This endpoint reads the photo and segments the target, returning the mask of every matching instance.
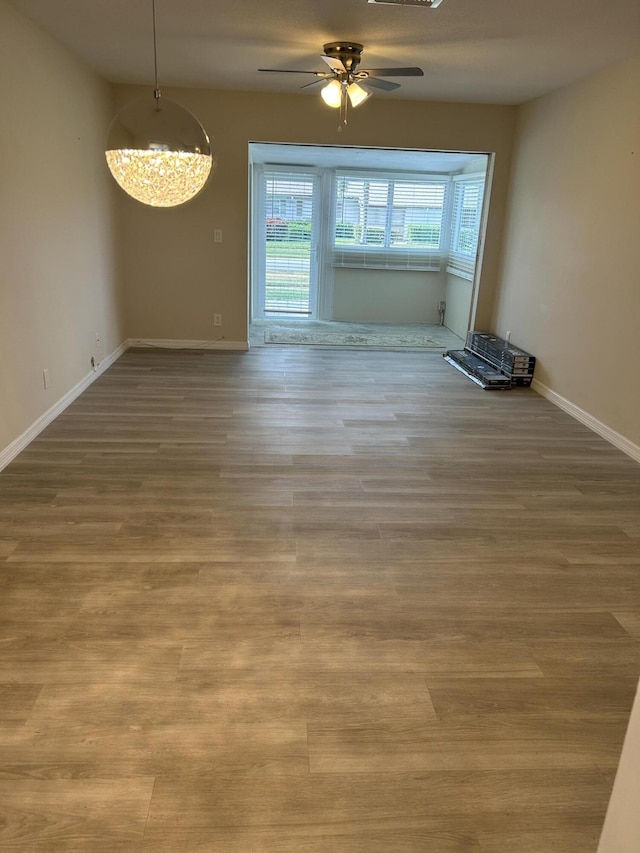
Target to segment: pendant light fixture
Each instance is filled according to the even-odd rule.
[[[177,103],[162,99],[158,84],[156,21],[155,0],[152,1],[155,86],[153,94],[136,100],[124,106],[114,119],[109,130],[105,155],[108,166],[115,180],[125,192],[138,201],[154,207],[173,207],[187,202],[200,192],[206,184],[214,164],[209,137],[195,116]]]

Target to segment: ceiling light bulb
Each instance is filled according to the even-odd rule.
[[[366,90],[360,85],[354,82],[347,87],[347,90],[351,104],[354,108],[365,102],[370,97],[372,93]]]
[[[321,95],[325,103],[330,107],[335,108],[340,108],[342,101],[342,87],[340,83],[337,79],[333,79],[325,86],[321,89]]]

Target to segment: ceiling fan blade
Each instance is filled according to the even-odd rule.
[[[322,55],[321,58],[334,72],[345,73],[347,72],[347,69],[341,60],[326,55]]]
[[[277,69],[271,69],[259,68],[258,71],[262,72],[285,73],[308,74],[312,74],[317,75],[323,72],[318,72],[306,70]]]
[[[360,72],[372,77],[389,76],[414,76],[418,77],[425,75],[422,69],[418,67],[400,67],[398,68],[364,69]]]
[[[357,79],[357,82],[362,84],[366,87],[375,88],[388,91],[394,90],[400,87],[400,84],[389,81],[379,78],[370,78]]]
[[[335,77],[334,75],[329,73],[325,73],[317,72],[317,79],[300,87],[302,89],[310,87],[326,81],[327,79]]]

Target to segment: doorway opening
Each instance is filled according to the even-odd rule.
[[[250,307],[252,324],[278,323],[367,324],[377,327],[440,326],[462,340],[473,325],[488,205],[492,155],[474,152],[449,152],[262,143],[250,143],[251,197]]]

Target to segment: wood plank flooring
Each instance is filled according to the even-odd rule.
[[[27,853],[513,853],[595,853],[640,669],[640,466],[531,391],[483,392],[434,354],[273,348],[244,353],[128,351],[0,475],[0,850]]]

